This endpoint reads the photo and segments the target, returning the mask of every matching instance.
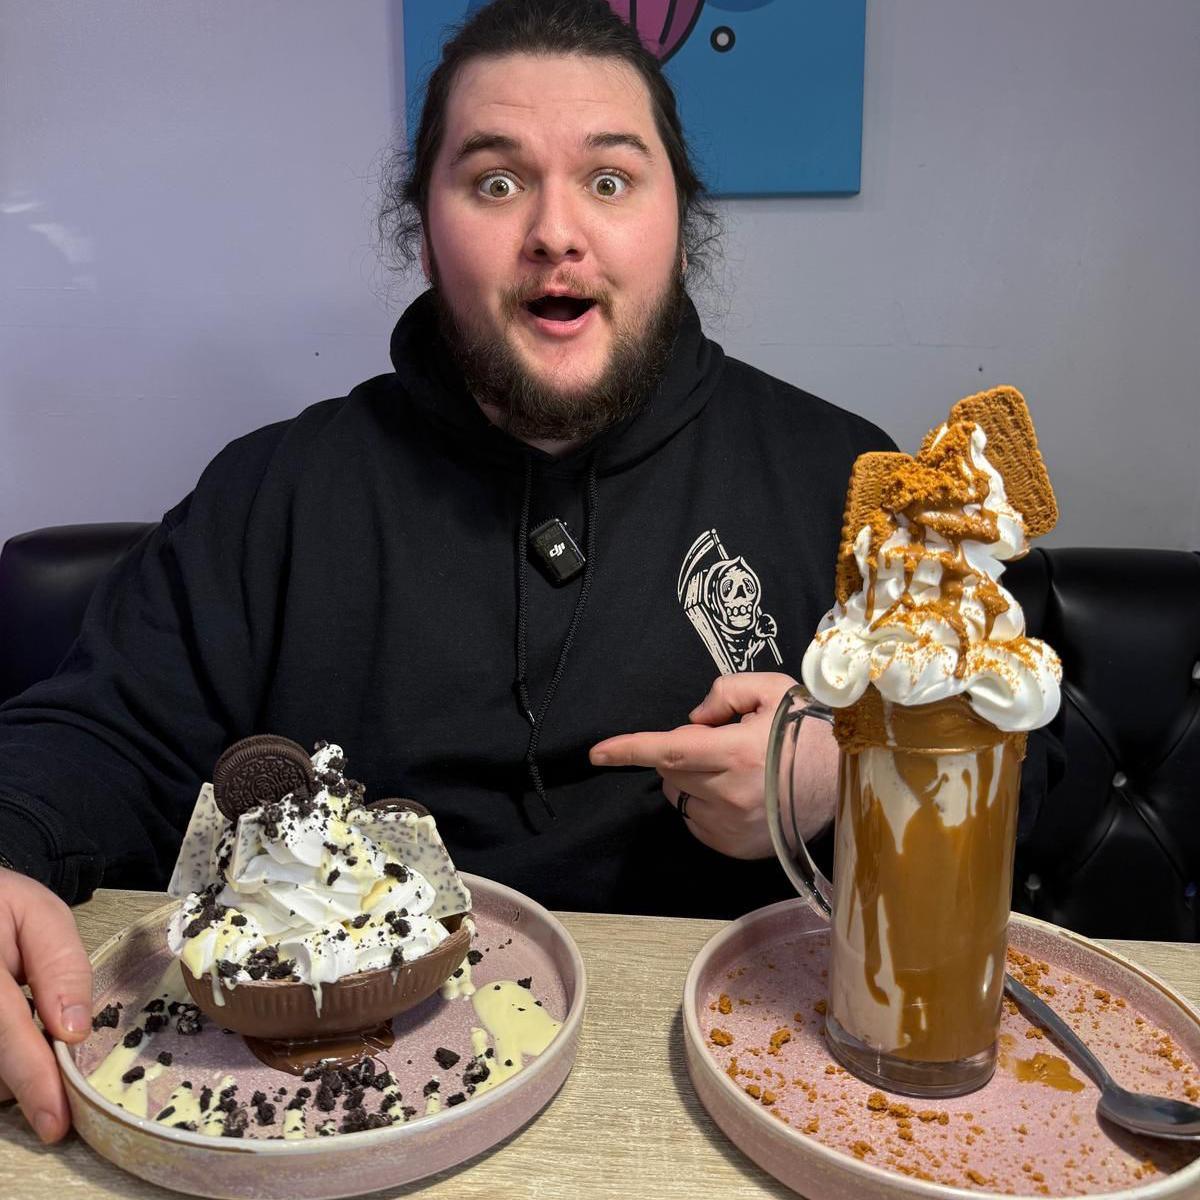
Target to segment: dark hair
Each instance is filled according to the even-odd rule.
[[[676,185],[681,240],[688,257],[689,274],[707,269],[707,252],[720,236],[719,219],[691,162],[674,95],[657,58],[643,46],[636,31],[612,9],[607,0],[496,0],[464,21],[443,47],[441,60],[428,80],[418,131],[411,152],[401,146],[392,153],[383,174],[383,202],[379,219],[380,233],[397,266],[407,270],[418,259],[432,169],[444,136],[446,104],[459,73],[470,60],[521,53],[539,55],[577,55],[622,61],[637,71],[647,88],[657,131],[666,149]]]

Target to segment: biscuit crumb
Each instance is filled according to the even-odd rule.
[[[714,1027],[710,1034],[710,1039],[713,1044],[720,1046],[728,1046],[732,1044],[734,1039],[728,1031]]]

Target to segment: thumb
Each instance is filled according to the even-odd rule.
[[[69,1042],[78,1042],[90,1031],[92,1010],[92,969],[69,907],[48,889],[38,888],[15,912],[18,943],[26,980],[30,987],[38,1013],[47,1029],[53,1036]]]
[[[765,711],[773,713],[783,695],[797,683],[795,679],[783,673],[771,672],[748,672],[718,676],[703,701],[690,712],[689,718],[693,723],[711,725],[727,724],[742,716]]]

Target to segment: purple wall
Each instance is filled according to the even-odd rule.
[[[874,418],[909,448],[959,395],[1002,382],[1029,395],[1064,514],[1053,543],[1200,546],[1200,336],[1200,233],[1194,210],[1200,190],[1200,6],[1193,1],[1045,0],[883,0],[868,7],[862,194],[852,198],[730,202],[723,290],[700,307],[728,352]],[[154,519],[189,490],[203,466],[227,440],[387,369],[387,338],[396,311],[418,286],[391,283],[374,250],[375,170],[402,104],[400,0],[184,0],[166,5],[146,0],[0,0],[0,540],[27,527],[84,520]]]

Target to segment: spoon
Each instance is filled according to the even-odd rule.
[[[1052,1008],[1010,975],[1005,975],[1005,991],[1038,1024],[1045,1027],[1102,1090],[1096,1111],[1115,1123],[1137,1134],[1174,1139],[1200,1139],[1200,1107],[1178,1100],[1130,1091],[1118,1085],[1074,1031]]]

